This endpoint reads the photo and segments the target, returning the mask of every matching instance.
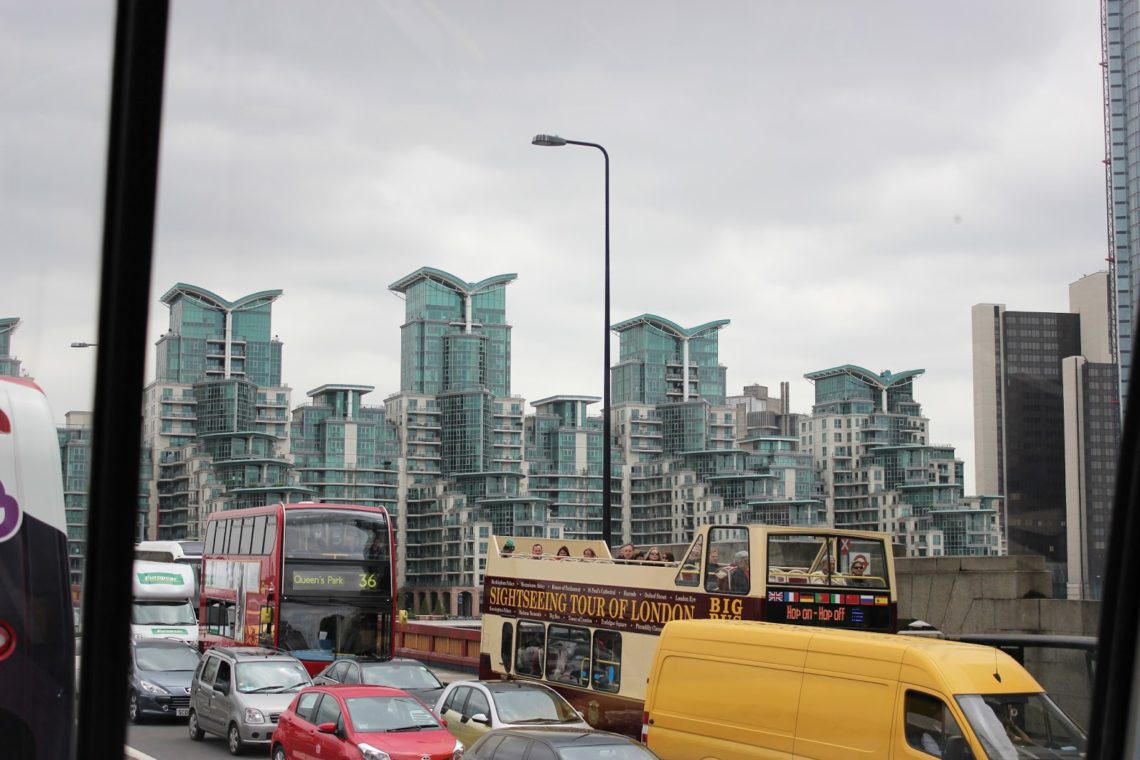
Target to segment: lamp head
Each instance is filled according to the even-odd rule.
[[[537,134],[532,140],[533,145],[553,147],[557,147],[566,145],[568,141],[556,135]]]

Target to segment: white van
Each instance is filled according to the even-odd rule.
[[[198,623],[194,602],[196,585],[193,569],[184,564],[148,562],[135,560],[132,572],[133,596],[131,619],[132,638],[173,638],[195,645],[198,640]]]

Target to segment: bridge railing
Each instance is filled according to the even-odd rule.
[[[394,647],[396,656],[414,658],[429,664],[467,671],[478,672],[480,639],[480,629],[432,625],[410,622],[395,624],[395,638]]]

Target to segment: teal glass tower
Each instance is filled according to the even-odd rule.
[[[519,535],[545,536],[548,499],[527,493],[523,465],[523,399],[511,395],[511,327],[506,320],[506,286],[517,278],[515,274],[498,275],[470,283],[440,269],[422,267],[388,286],[405,300],[405,320],[401,328],[401,391],[385,400],[388,419],[398,431],[400,451],[400,483],[397,513],[399,571],[407,586],[405,602],[409,608],[470,610],[479,593],[483,555],[476,551],[476,535],[485,539],[489,531]]]
[[[371,385],[327,384],[309,391],[310,404],[298,407],[292,411],[291,450],[300,484],[313,490],[314,500],[386,507],[393,515],[397,511],[398,467],[399,449],[395,428],[387,423],[385,407],[365,405],[362,398],[375,389]]]
[[[964,466],[952,447],[930,444],[930,425],[914,395],[914,382],[925,370],[875,373],[857,365],[845,365],[806,374],[805,378],[815,383],[815,399],[811,419],[801,421],[801,445],[812,452],[821,474],[828,515],[837,527],[890,532],[909,556],[986,555],[1001,554],[1001,533],[998,517],[1001,501],[998,497],[964,497]]]
[[[156,379],[144,392],[144,447],[153,459],[154,485],[150,498],[150,535],[161,540],[200,536],[207,515],[218,510],[301,500],[312,497],[312,490],[298,485],[288,454],[290,391],[281,381],[282,344],[272,333],[272,305],[283,291],[262,291],[231,301],[198,286],[178,282],[160,298],[169,309],[169,328],[156,344]]]
[[[665,318],[651,314],[644,314],[612,326],[620,336],[619,363],[612,368],[612,381],[614,405],[629,402],[655,405],[701,398],[714,405],[724,405],[726,396],[726,369],[719,364],[718,331],[731,322],[725,318],[686,329]]]

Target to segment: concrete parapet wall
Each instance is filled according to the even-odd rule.
[[[1100,611],[1100,602],[1051,599],[1052,575],[1041,556],[1005,556],[1001,557],[966,557],[900,558],[896,560],[900,622],[922,620],[949,634],[1008,632],[1084,635],[1096,635]]]

